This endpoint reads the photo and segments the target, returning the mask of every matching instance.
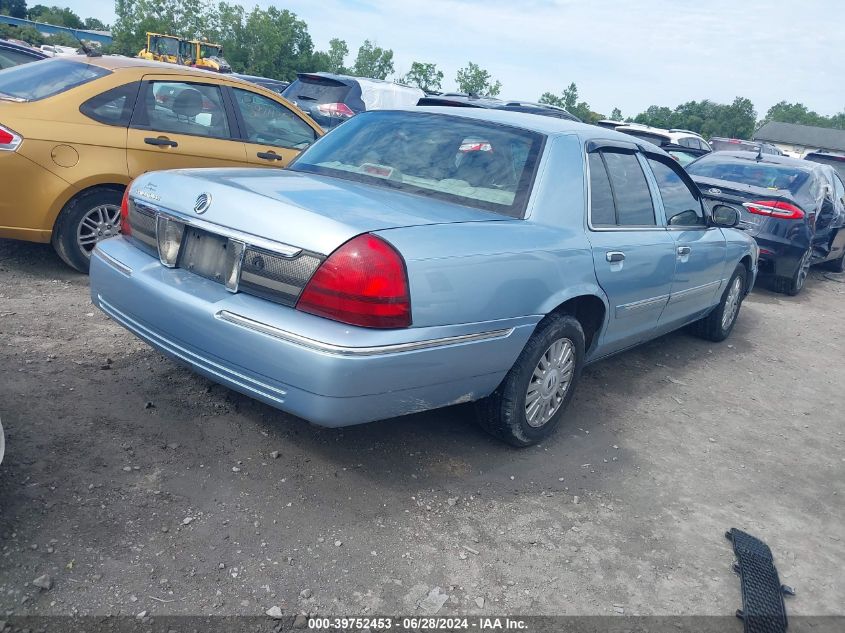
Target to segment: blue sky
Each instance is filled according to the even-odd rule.
[[[397,73],[407,72],[412,61],[435,62],[445,74],[444,88],[453,90],[455,73],[469,61],[478,63],[503,83],[502,97],[536,99],[545,91],[560,93],[571,80],[577,83],[581,97],[596,110],[607,114],[618,105],[626,116],[636,114],[652,104],[674,106],[685,101],[706,99],[729,103],[737,95],[752,99],[760,117],[778,100],[799,101],[825,115],[845,110],[841,65],[845,52],[845,0],[709,0],[703,3],[680,0],[402,0],[248,0],[242,4],[288,8],[306,21],[317,48],[325,48],[332,37],[344,38],[353,52],[367,38],[386,48],[393,48]],[[110,0],[63,0],[77,13],[110,22],[115,18]]]

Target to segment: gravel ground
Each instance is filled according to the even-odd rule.
[[[0,415],[7,434],[7,454],[0,471],[0,614],[260,614],[275,606],[284,614],[405,614],[438,613],[596,614],[732,614],[740,604],[739,581],[729,570],[734,556],[722,533],[733,526],[748,530],[770,544],[783,581],[799,592],[787,603],[791,615],[842,615],[845,602],[845,491],[843,360],[845,285],[834,275],[815,271],[803,295],[793,299],[758,288],[747,298],[732,338],[715,345],[678,332],[587,369],[560,433],[541,446],[519,451],[490,439],[475,426],[468,405],[340,430],[320,429],[202,379],[156,353],[90,306],[87,278],[64,268],[49,247],[0,240]]]

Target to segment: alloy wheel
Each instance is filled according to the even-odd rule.
[[[721,324],[723,330],[727,330],[736,318],[741,300],[742,284],[741,278],[737,276],[732,283],[726,298]]]
[[[525,410],[526,420],[529,426],[538,428],[548,423],[560,408],[566,396],[573,379],[575,367],[575,349],[572,341],[567,338],[562,338],[553,342],[539,359],[527,388],[525,400]]]
[[[805,253],[801,260],[795,281],[796,290],[802,289],[809,273],[811,254],[811,249],[808,249]]]
[[[103,204],[92,208],[82,219],[77,228],[77,243],[80,249],[88,257],[98,242],[111,237],[118,235],[120,230],[120,209],[117,205]]]

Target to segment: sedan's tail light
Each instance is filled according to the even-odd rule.
[[[13,131],[1,125],[0,126],[0,151],[15,151],[20,145],[22,141],[22,137]]]
[[[129,193],[131,185],[127,185],[122,198],[120,210],[120,232],[125,235],[129,236],[132,232],[129,214]]]
[[[411,312],[407,274],[403,258],[389,243],[371,234],[365,234],[348,241],[334,252],[321,264],[304,289],[297,304],[299,310],[353,325],[374,328],[400,328],[411,326]]]
[[[171,219],[165,216],[158,215],[157,218],[157,225],[156,232],[158,247],[159,259],[163,266],[173,269],[176,265],[185,231],[185,224]]]
[[[325,104],[320,104],[316,107],[320,113],[327,116],[345,118],[350,118],[356,113],[344,103],[327,103]]]
[[[802,219],[805,215],[802,209],[784,201],[763,200],[754,202],[744,203],[743,206],[752,214],[767,216],[779,219]]]

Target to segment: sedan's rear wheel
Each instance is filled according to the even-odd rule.
[[[746,295],[747,271],[743,264],[739,264],[731,277],[719,303],[708,315],[692,324],[691,329],[693,333],[703,338],[716,342],[723,341],[729,336],[735,325],[743,300]]]
[[[90,263],[91,254],[98,242],[118,234],[120,230],[120,208],[122,193],[114,189],[97,189],[82,194],[67,204],[60,214],[53,233],[52,243],[57,253],[63,261],[80,272],[87,273]]]
[[[773,281],[773,287],[775,291],[791,296],[795,296],[799,294],[804,286],[809,273],[812,253],[812,249],[809,247],[802,257],[792,277],[775,277]]]
[[[528,342],[514,365],[496,391],[489,397],[478,404],[478,419],[482,427],[493,435],[515,446],[523,447],[537,443],[552,434],[559,424],[565,409],[572,397],[583,365],[585,352],[585,337],[580,323],[571,315],[551,315],[542,321]]]

